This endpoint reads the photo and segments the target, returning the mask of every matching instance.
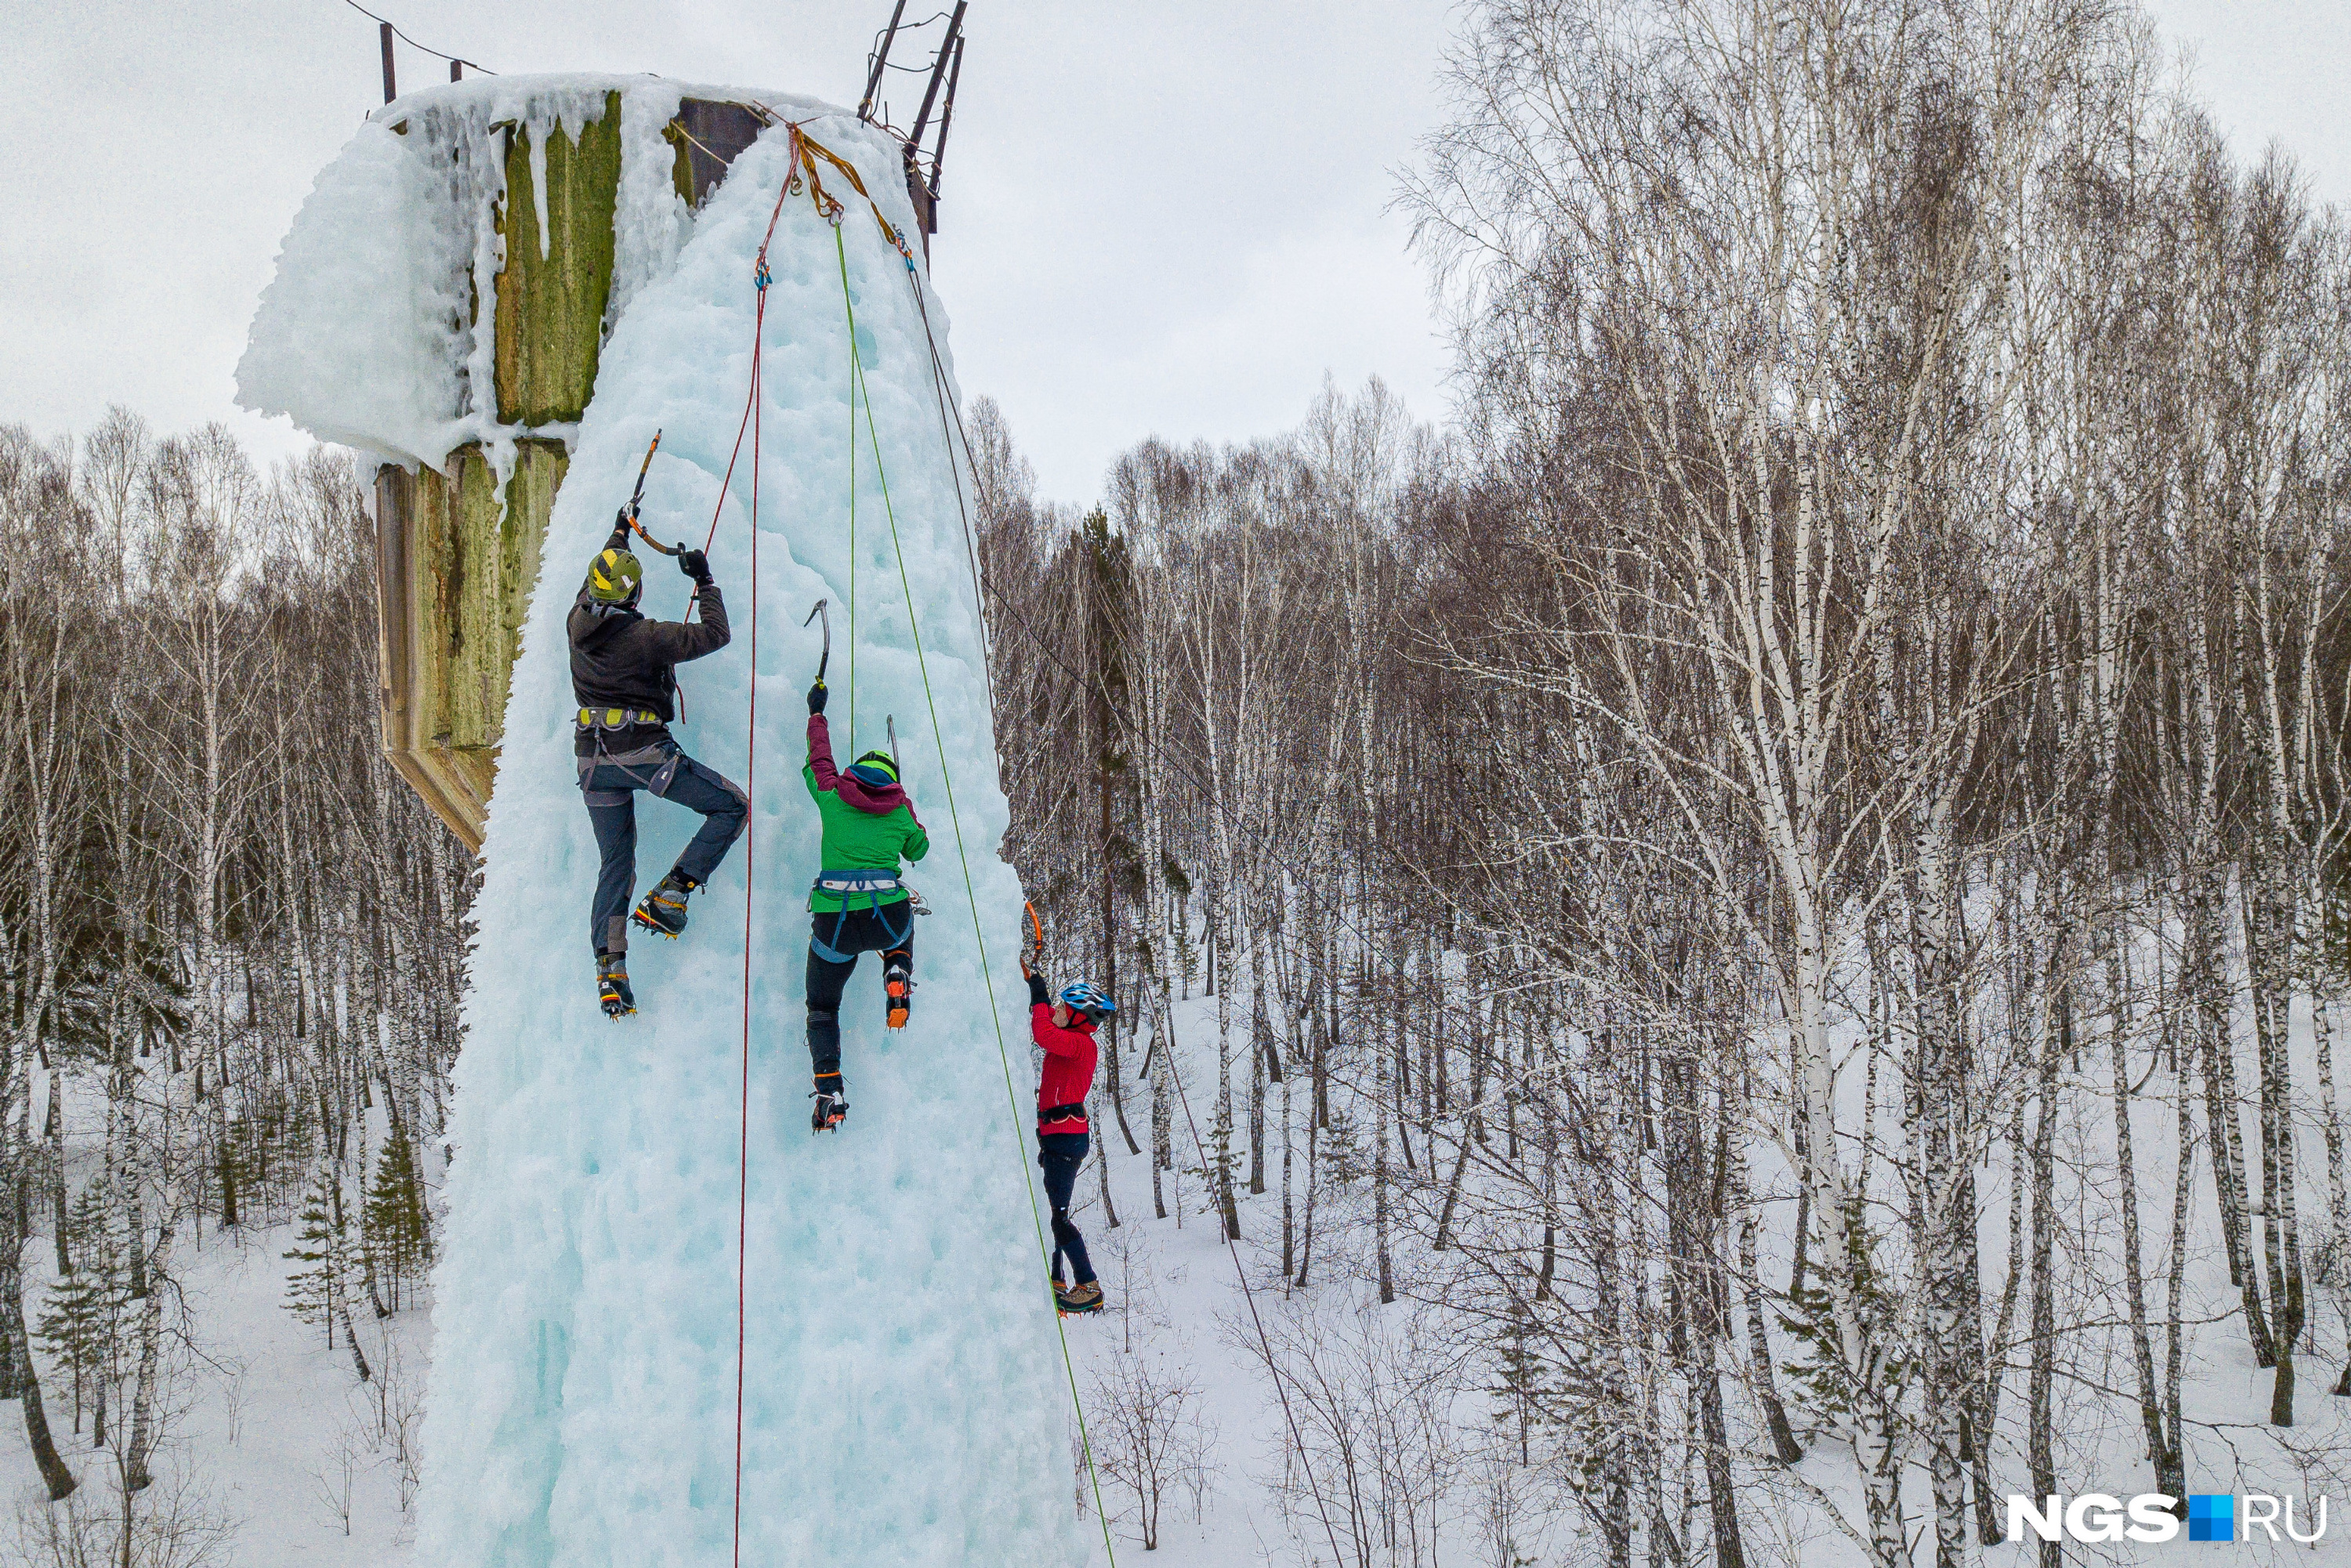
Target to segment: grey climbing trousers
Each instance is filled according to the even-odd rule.
[[[675,862],[675,870],[698,886],[707,883],[746,826],[750,803],[743,789],[685,755],[672,739],[617,756],[607,753],[578,758],[580,782],[602,860],[591,909],[591,946],[598,955],[626,951],[628,915],[634,883],[636,835],[634,792],[640,789],[702,813],[705,822]]]

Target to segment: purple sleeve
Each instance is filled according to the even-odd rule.
[[[822,791],[838,792],[841,781],[830,748],[829,728],[825,716],[819,714],[810,716],[808,723],[809,765],[813,773],[816,788]]]

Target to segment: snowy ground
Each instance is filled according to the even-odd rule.
[[[200,1249],[181,1249],[179,1266],[193,1332],[175,1354],[178,1414],[164,1443],[162,1469],[234,1524],[233,1562],[240,1568],[402,1568],[416,1563],[411,1516],[402,1509],[398,1430],[421,1400],[433,1330],[428,1311],[412,1310],[360,1329],[376,1378],[362,1385],[346,1347],[327,1348],[320,1330],[299,1322],[284,1306],[290,1223],[225,1237],[208,1230]],[[1290,1559],[1279,1513],[1254,1477],[1278,1456],[1279,1412],[1262,1405],[1263,1372],[1232,1331],[1246,1316],[1231,1255],[1221,1242],[1180,1116],[1170,1219],[1153,1219],[1148,1156],[1129,1155],[1105,1114],[1118,1230],[1105,1227],[1092,1163],[1081,1182],[1079,1214],[1113,1304],[1109,1312],[1066,1323],[1079,1384],[1092,1404],[1120,1356],[1133,1352],[1165,1378],[1196,1385],[1198,1430],[1210,1439],[1198,1518],[1192,1491],[1179,1479],[1169,1484],[1157,1560],[1175,1567]],[[1278,1176],[1269,1194],[1244,1201],[1241,1256],[1266,1311],[1280,1312]],[[21,1422],[14,1405],[0,1407],[0,1479],[11,1506],[39,1490]],[[72,1404],[54,1375],[43,1381],[54,1431],[97,1492],[110,1459],[72,1432]],[[1198,999],[1178,1010],[1195,1086],[1212,1083],[1214,1002]],[[1121,1557],[1142,1552],[1130,1496],[1108,1473],[1102,1478]],[[36,1315],[53,1270],[46,1238],[27,1248],[27,1312]],[[1353,1290],[1342,1277],[1348,1260],[1328,1252],[1323,1298]],[[1148,1147],[1147,1092],[1131,1094],[1130,1118]],[[0,1519],[0,1564],[16,1563],[5,1521]],[[883,1137],[887,1130],[868,1121],[848,1136]],[[1090,1561],[1103,1562],[1098,1529]],[[980,1113],[1002,1115],[1000,1100]]]
[[[346,1348],[333,1348],[283,1308],[288,1226],[235,1238],[211,1234],[180,1262],[196,1333],[177,1356],[182,1408],[165,1447],[165,1469],[235,1522],[233,1562],[242,1568],[421,1568],[401,1497],[398,1431],[421,1396],[432,1326],[422,1310],[361,1330],[377,1378],[360,1385]],[[1112,1191],[1123,1225],[1106,1227],[1092,1163],[1081,1182],[1079,1215],[1113,1307],[1064,1326],[1099,1451],[1117,1443],[1112,1384],[1138,1368],[1196,1391],[1177,1432],[1204,1445],[1196,1476],[1178,1459],[1165,1492],[1157,1562],[1176,1568],[1327,1560],[1321,1540],[1301,1540],[1268,1483],[1280,1472],[1283,1416],[1270,1397],[1234,1263],[1207,1204],[1188,1128],[1178,1111],[1172,1217],[1154,1218],[1147,1156],[1128,1155],[1107,1113],[1096,1132],[1111,1141]],[[2339,1364],[2342,1322],[2325,1292],[2314,1305],[2318,1351],[2304,1363],[2301,1424],[2283,1439],[2264,1423],[2271,1378],[2252,1364],[2217,1245],[2205,1236],[2192,1245],[2187,1316],[2220,1320],[2190,1333],[2191,1487],[2211,1490],[2332,1493],[2325,1540],[2316,1547],[2236,1546],[2230,1561],[2351,1563],[2351,1488],[2330,1466],[2351,1443],[2351,1402],[2326,1396]],[[1410,1305],[1365,1310],[1364,1266],[1325,1207],[1313,1291],[1288,1301],[1279,1274],[1279,1146],[1269,1157],[1269,1193],[1241,1201],[1245,1239],[1238,1249],[1267,1324],[1278,1337],[1305,1315],[1396,1342],[1408,1331]],[[2153,1484],[2135,1447],[2126,1405],[2095,1388],[2126,1391],[2133,1376],[2119,1340],[2116,1358],[2061,1392],[2059,1466],[2073,1487],[2130,1495]],[[1743,1522],[1751,1562],[1827,1565],[1860,1561],[1819,1513],[1780,1487],[1757,1488]],[[1430,1564],[1489,1563],[1477,1515],[1491,1490],[1473,1462],[1465,1466]],[[1177,1009],[1196,1114],[1212,1107],[1214,1001],[1197,998]],[[1597,1551],[1572,1514],[1520,1537],[1529,1561],[1581,1563]],[[37,1491],[14,1406],[0,1420],[0,1476],[12,1500]],[[2168,1155],[2141,1176],[2154,1287],[2170,1186]],[[1122,1559],[1143,1557],[1134,1495],[1106,1469],[1102,1479]],[[1850,1503],[1850,1460],[1823,1436],[1802,1468],[1804,1479]],[[2022,1375],[2004,1395],[2000,1474],[2004,1485],[2022,1476]],[[2068,1551],[2078,1561],[2157,1563],[2187,1548],[2179,1543]],[[2102,1103],[2082,1098],[2090,1121],[2070,1131],[2083,1166],[2099,1164]],[[2004,1248],[2005,1191],[1984,1193],[1988,1270]],[[47,1380],[52,1421],[62,1440],[73,1422],[70,1404],[54,1376]],[[2090,1258],[2074,1260],[2077,1288],[2095,1293],[2112,1270]],[[47,1279],[45,1241],[27,1251],[30,1307]],[[1471,1381],[1452,1414],[1474,1425],[1486,1401]],[[1407,1287],[1429,1261],[1403,1243],[1395,1265]],[[1148,1147],[1147,1092],[1134,1089],[1129,1119]],[[2141,1147],[2154,1150],[2166,1108],[2148,1102]],[[89,1452],[85,1430],[73,1457],[97,1480],[107,1460]],[[2012,1544],[1982,1552],[1985,1563],[2029,1560]],[[888,1130],[869,1121],[847,1137],[883,1138]],[[16,1562],[0,1521],[0,1563]]]
[[[194,1333],[172,1347],[174,1416],[159,1456],[164,1490],[182,1486],[190,1503],[225,1516],[233,1530],[233,1562],[244,1568],[285,1564],[355,1568],[408,1563],[406,1518],[401,1507],[397,1437],[403,1414],[413,1422],[431,1343],[429,1314],[413,1310],[360,1329],[374,1378],[361,1385],[347,1348],[327,1349],[321,1331],[300,1323],[283,1305],[292,1227],[282,1225],[229,1239],[208,1234],[201,1252],[182,1254],[181,1278]],[[53,1432],[93,1494],[107,1489],[111,1458],[89,1448],[86,1423],[76,1436],[71,1396],[55,1375],[43,1382]],[[11,1504],[39,1491],[17,1406],[10,1404],[0,1425],[0,1469]],[[0,1521],[0,1563],[18,1562],[7,1521]],[[27,1278],[29,1311],[54,1264]],[[47,1244],[40,1239],[27,1254],[28,1265]]]

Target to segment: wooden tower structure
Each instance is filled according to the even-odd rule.
[[[524,436],[503,482],[480,443],[462,444],[435,466],[381,465],[375,476],[383,746],[394,768],[469,848],[479,851],[502,744],[507,695],[551,510],[569,463],[561,440]],[[527,127],[504,130],[505,203],[494,218],[500,234],[544,234],[544,245],[508,245],[487,308],[495,311],[495,396],[499,424],[539,431],[580,422],[594,392],[614,267],[614,215],[621,175],[620,94],[612,93],[603,117],[573,135],[557,124],[537,147]],[[698,209],[774,117],[757,103],[686,99],[667,128],[678,195]],[[962,61],[964,3],[957,3],[930,68],[922,110],[912,134],[882,125],[904,143],[905,174],[927,253],[936,225],[939,177]],[[877,124],[872,108],[904,6],[902,1],[871,57],[861,120]],[[395,96],[389,23],[382,37],[385,100]]]

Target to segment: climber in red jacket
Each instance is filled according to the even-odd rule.
[[[1083,1239],[1068,1214],[1076,1178],[1090,1146],[1090,1131],[1085,1107],[1098,1060],[1094,1031],[1100,1019],[1115,1011],[1115,1003],[1095,984],[1081,979],[1050,997],[1046,982],[1023,960],[1030,992],[1032,1037],[1045,1053],[1039,1091],[1038,1155],[1050,1205],[1055,1248],[1050,1265],[1057,1304],[1064,1313],[1098,1312],[1103,1305],[1103,1294],[1090,1263]],[[1071,1281],[1065,1286],[1061,1277],[1064,1256],[1071,1268]]]

